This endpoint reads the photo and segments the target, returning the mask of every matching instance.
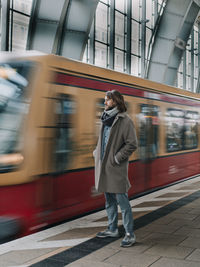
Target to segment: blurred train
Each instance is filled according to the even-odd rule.
[[[130,197],[200,174],[199,116],[200,112],[200,100],[197,94],[114,71],[52,55],[47,55],[34,52],[28,52],[23,55],[17,55],[6,53],[1,53],[0,66],[0,239],[25,235],[35,232],[47,226],[99,208],[104,206],[104,199],[103,194],[98,194],[94,188],[94,163],[92,153],[96,145],[100,124],[100,116],[104,108],[104,101],[105,91],[115,89],[120,91],[124,96],[128,111],[136,126],[139,145],[139,149],[130,157],[129,178],[132,186],[129,192]]]

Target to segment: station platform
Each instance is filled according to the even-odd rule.
[[[62,267],[66,266],[71,267],[139,267],[200,267],[200,176],[173,185],[130,201],[135,221],[135,233],[138,241],[132,247],[126,248],[120,247],[120,243],[123,237],[123,230],[120,211],[119,208],[119,229],[122,236],[119,238],[108,238],[100,239],[95,236],[97,232],[104,230],[107,226],[107,218],[105,210],[100,211],[40,232],[0,245],[0,267],[25,267],[29,266],[38,267]]]

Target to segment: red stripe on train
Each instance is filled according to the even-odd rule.
[[[133,96],[138,97],[148,98],[162,101],[174,103],[191,106],[200,106],[200,105],[199,101],[185,98],[184,97],[176,96],[164,93],[150,92],[146,91],[143,89],[139,89],[132,87],[128,86],[124,86],[112,83],[102,81],[94,79],[86,78],[72,75],[60,73],[56,73],[56,78],[55,82],[59,84],[62,84],[74,86],[95,90],[105,91],[114,89],[119,91],[124,94]]]

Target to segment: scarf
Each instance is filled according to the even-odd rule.
[[[104,111],[101,117],[101,120],[104,126],[106,126],[111,127],[115,118],[119,111],[117,108],[118,107],[115,107],[109,110],[104,110]]]

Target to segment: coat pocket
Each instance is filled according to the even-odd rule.
[[[120,164],[115,157],[114,155],[111,160],[111,161],[112,166],[116,167],[114,166],[119,166]]]

